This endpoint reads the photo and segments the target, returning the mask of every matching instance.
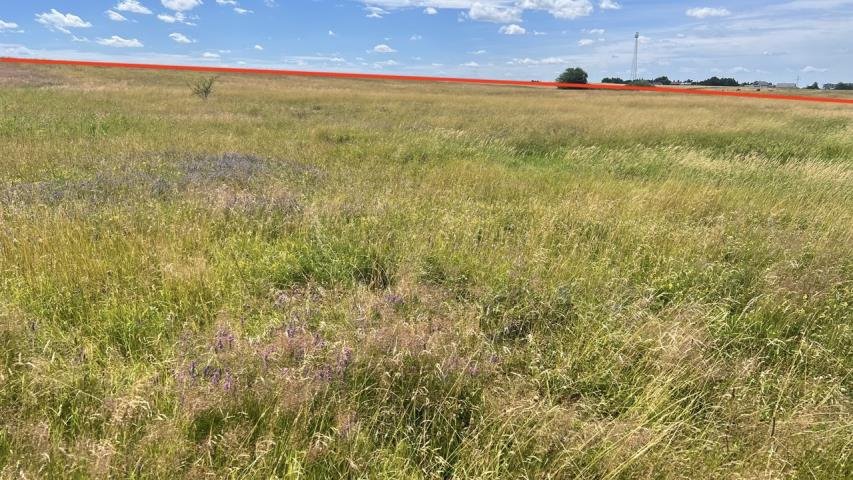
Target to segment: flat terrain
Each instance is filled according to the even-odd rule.
[[[188,93],[198,74],[0,66],[0,476],[7,478],[845,478],[853,474],[853,330],[853,110],[851,106],[671,95],[335,80],[222,76],[206,103]]]

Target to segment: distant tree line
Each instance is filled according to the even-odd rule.
[[[602,79],[602,83],[633,85],[672,85],[673,81],[666,76],[662,76],[651,80],[643,79],[633,80],[624,80],[618,77],[607,77]],[[691,83],[696,85],[711,86],[731,86],[736,87],[742,85],[733,78],[721,78],[714,76],[710,78],[699,82],[694,82],[690,79],[683,83]]]
[[[651,80],[644,79],[630,80],[625,80],[619,77],[604,77],[600,83],[613,84],[645,86],[658,85],[689,84],[705,86],[724,87],[741,87],[754,85],[751,83],[740,83],[735,78],[713,76],[705,80],[699,81],[694,81],[689,79],[683,82],[674,82],[666,76],[661,76]],[[558,83],[575,84],[586,84],[588,81],[588,75],[583,69],[575,67],[566,69],[556,80]],[[839,83],[834,86],[834,90],[853,90],[853,83]],[[814,83],[806,87],[806,89],[818,90],[820,87],[816,81]],[[761,82],[755,82],[756,86]]]
[[[602,79],[602,83],[616,84],[631,85],[650,85],[654,84],[659,85],[672,85],[673,82],[666,76],[662,76],[654,79],[654,80],[639,79],[637,80],[624,80],[618,77],[607,77]]]

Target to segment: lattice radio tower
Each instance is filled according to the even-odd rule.
[[[631,71],[631,80],[635,82],[638,80],[638,55],[639,39],[640,35],[638,31],[635,35],[635,46],[634,50],[633,61]]]

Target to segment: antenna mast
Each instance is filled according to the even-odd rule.
[[[635,35],[635,44],[633,60],[631,72],[631,80],[634,82],[638,80],[638,57],[639,37],[640,35],[638,31]]]

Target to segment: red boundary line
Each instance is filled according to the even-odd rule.
[[[853,99],[794,95],[782,95],[747,92],[741,92],[649,86],[649,87],[612,84],[575,84],[547,82],[445,77],[331,72],[245,68],[203,66],[148,64],[111,62],[0,57],[0,63],[78,66],[135,69],[187,71],[217,73],[252,74],[349,79],[384,80],[430,82],[537,87],[556,87],[595,90],[635,91],[729,97],[782,100],[853,105]]]

